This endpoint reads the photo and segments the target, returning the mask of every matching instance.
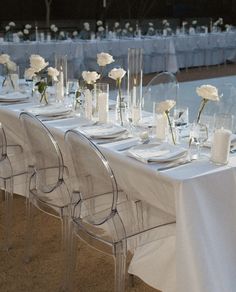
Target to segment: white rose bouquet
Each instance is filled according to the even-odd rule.
[[[112,79],[116,81],[116,85],[118,88],[118,93],[119,101],[118,99],[119,109],[119,113],[121,126],[123,126],[123,122],[122,107],[124,101],[123,100],[121,92],[121,86],[122,78],[125,76],[126,72],[124,69],[120,68],[114,68],[109,72],[108,76]]]
[[[35,84],[36,87],[41,96],[40,101],[40,102],[44,102],[47,104],[48,102],[47,95],[46,91],[50,81],[58,82],[57,76],[59,75],[59,71],[52,67],[45,68],[48,66],[48,62],[45,62],[44,58],[39,55],[31,55],[30,58],[30,68],[28,68],[25,72],[25,78],[29,79],[33,79],[37,78],[38,80]]]
[[[9,55],[7,54],[1,54],[0,57],[0,64],[4,66],[5,73],[5,77],[3,81],[2,86],[4,86],[7,80],[8,77],[11,84],[12,88],[14,88],[14,84],[11,77],[11,74],[15,73],[17,68],[16,64],[12,61],[11,60]]]
[[[176,144],[175,139],[173,132],[173,129],[171,123],[169,114],[171,109],[176,105],[176,102],[173,100],[166,100],[164,101],[159,103],[156,110],[157,110],[157,113],[164,114],[165,114],[168,120],[168,123],[171,131],[172,139],[173,143]]]
[[[202,97],[202,98],[197,116],[197,123],[199,123],[201,115],[202,112],[204,108],[208,101],[219,101],[221,96],[219,96],[217,88],[211,85],[202,85],[201,87],[197,87],[196,91],[199,96]]]

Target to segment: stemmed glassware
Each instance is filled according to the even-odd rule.
[[[197,123],[193,123],[190,128],[190,146],[193,142],[197,147],[197,159],[201,158],[201,149],[204,144],[208,139],[208,130],[206,125],[204,124]]]

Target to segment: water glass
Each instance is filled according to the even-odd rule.
[[[233,131],[234,123],[234,116],[230,114],[215,114],[214,121],[215,122],[214,125],[215,131],[216,129],[220,129],[222,128],[228,130]]]
[[[190,146],[193,142],[197,147],[197,157],[198,159],[201,158],[201,149],[203,145],[208,139],[208,130],[206,125],[204,124],[197,123],[193,123],[190,127]]]

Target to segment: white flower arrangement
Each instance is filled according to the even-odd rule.
[[[24,36],[25,35],[29,35],[29,30],[25,28],[23,31]]]
[[[114,25],[115,28],[117,29],[120,25],[120,23],[119,22],[115,22]]]
[[[123,69],[121,68],[114,68],[109,72],[108,76],[112,79],[116,81],[116,84],[118,88],[119,98],[119,113],[121,125],[122,127],[123,125],[122,106],[123,101],[122,99],[121,88],[121,84],[122,80],[126,73],[127,72]]]
[[[176,144],[174,135],[171,123],[169,114],[171,109],[176,105],[176,102],[173,100],[166,100],[161,102],[160,102],[157,107],[157,113],[161,114],[165,114],[168,120],[168,123],[171,131],[172,139],[173,143]]]
[[[96,22],[97,26],[102,26],[103,24],[104,23],[100,20],[99,20]]]
[[[125,24],[125,28],[128,29],[130,25],[130,23],[128,22],[126,23]]]
[[[83,71],[82,74],[82,76],[84,80],[87,84],[95,84],[96,82],[100,77],[100,75],[95,71]]]
[[[97,55],[97,64],[102,67],[103,67],[114,62],[113,56],[111,56],[111,55],[107,53],[102,52],[98,54]]]
[[[30,58],[30,68],[29,68],[25,71],[25,75],[28,79],[32,79],[35,77],[39,77],[39,81],[34,85],[38,88],[37,89],[41,96],[40,101],[40,102],[44,102],[43,101],[47,104],[48,103],[46,91],[48,86],[48,77],[50,77],[54,82],[58,81],[57,76],[59,75],[59,71],[55,68],[51,67],[45,68],[47,67],[49,63],[44,61],[46,60],[45,59],[39,55],[31,55]]]
[[[28,30],[32,28],[32,25],[28,24],[26,24],[25,27],[25,29],[29,29]]]
[[[98,28],[98,32],[103,32],[105,30],[103,26],[99,26]]]
[[[197,116],[197,124],[200,120],[201,114],[204,108],[208,101],[214,101],[216,102],[220,100],[221,96],[219,96],[217,88],[211,85],[202,85],[201,87],[197,87],[196,90],[196,94],[197,92],[198,96],[202,97],[202,98],[199,110]]]
[[[13,88],[14,88],[14,84],[11,78],[11,73],[15,72],[17,68],[16,63],[12,62],[9,55],[7,54],[1,54],[0,57],[0,64],[2,64],[4,66],[6,75],[5,79],[3,81],[2,85],[3,87],[6,81],[8,76],[9,76],[10,80],[11,83]]]
[[[84,22],[83,25],[84,29],[87,31],[91,30],[90,29],[90,24],[88,22]]]

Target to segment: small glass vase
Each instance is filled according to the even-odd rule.
[[[117,97],[116,106],[116,123],[120,125],[120,126],[124,126],[127,120],[127,104],[125,100],[124,96],[120,96],[118,93]]]

